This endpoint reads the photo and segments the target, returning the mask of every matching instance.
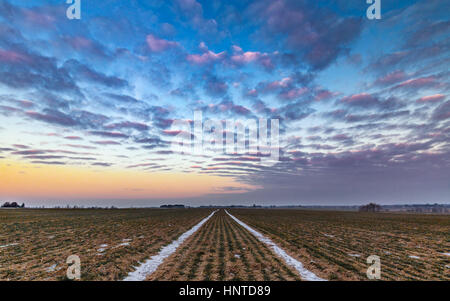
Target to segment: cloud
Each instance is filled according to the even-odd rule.
[[[187,61],[193,64],[202,65],[210,64],[215,62],[222,61],[226,56],[226,52],[224,51],[217,53],[214,52],[209,50],[204,42],[201,42],[199,48],[204,52],[201,54],[188,54],[186,58]]]
[[[78,136],[67,136],[65,137],[64,138],[64,139],[73,140],[82,140],[84,139]]]
[[[73,77],[79,80],[101,84],[108,87],[115,88],[123,88],[129,85],[127,81],[122,79],[115,76],[108,76],[104,74],[94,70],[88,66],[84,65],[77,61],[72,59],[65,62],[64,67],[71,73]]]
[[[122,144],[116,141],[106,140],[102,140],[104,141],[92,141],[91,143],[99,145],[120,145]]]
[[[180,45],[176,42],[170,41],[159,38],[154,35],[150,34],[146,36],[146,41],[149,48],[152,52],[163,52],[169,49],[178,47]]]
[[[274,69],[274,64],[269,54],[268,53],[264,53],[257,51],[251,51],[243,52],[241,48],[237,46],[234,46],[234,54],[230,58],[231,63],[239,66],[243,66],[251,63],[256,62],[268,70]]]
[[[89,133],[92,135],[103,137],[114,138],[128,138],[129,136],[125,134],[117,132],[101,131],[90,131]]]
[[[379,78],[375,81],[375,85],[380,86],[388,86],[399,82],[405,80],[405,79],[407,76],[403,71],[397,70],[398,71],[394,71],[384,76]]]
[[[60,112],[56,110],[49,109],[45,109],[43,113],[33,112],[26,112],[26,115],[31,118],[48,123],[53,124],[65,126],[69,126],[69,127],[78,125],[79,123],[67,114]]]
[[[1,63],[0,66],[0,82],[12,88],[19,89],[24,88],[39,89],[60,92],[67,92],[78,96],[82,95],[71,74],[64,68],[57,67],[57,61],[53,58],[45,57],[21,48],[23,46],[15,45],[9,45],[10,49],[1,49],[0,56]]]
[[[262,31],[264,38],[273,43],[279,42],[279,37],[282,36],[286,37],[285,47],[301,57],[314,69],[324,69],[334,61],[340,55],[346,52],[347,45],[355,39],[360,34],[362,27],[362,23],[361,18],[349,17],[344,18],[337,15],[332,11],[324,7],[320,7],[308,1],[280,0],[268,0],[255,2],[251,5],[247,14],[252,16],[258,20],[258,23],[262,25]]]
[[[434,110],[432,118],[437,121],[440,121],[445,120],[450,118],[450,101],[448,101],[440,105]]]
[[[412,91],[417,92],[418,89],[424,88],[435,87],[439,85],[438,81],[436,76],[426,76],[428,77],[423,77],[407,80],[402,82],[394,87],[393,86],[394,91],[396,89],[400,89],[408,91]]]
[[[445,99],[446,96],[442,94],[435,94],[433,95],[425,96],[418,99],[417,102],[420,103],[430,103],[439,102]]]
[[[406,40],[405,44],[409,47],[420,46],[421,44],[428,43],[432,41],[436,38],[442,36],[448,35],[450,32],[450,21],[446,20],[445,21],[429,22],[430,23],[420,24],[423,26],[419,26],[417,31],[416,31]]]
[[[37,161],[33,161],[30,163],[36,164],[53,165],[66,165],[66,163],[65,162],[53,161],[49,161],[35,160]]]
[[[227,93],[228,89],[228,85],[226,82],[219,78],[214,75],[206,75],[204,76],[205,82],[204,87],[205,91],[208,95],[218,97],[223,96]]]
[[[140,101],[135,98],[127,95],[123,95],[111,93],[105,93],[104,95],[109,98],[116,100],[123,103],[140,103],[138,102]]]
[[[13,63],[17,63],[21,62],[24,63],[31,62],[31,58],[26,55],[15,51],[9,50],[4,50],[0,49],[0,61],[2,62]]]
[[[340,102],[350,108],[360,108],[364,109],[371,108],[375,108],[383,110],[393,109],[400,106],[401,104],[397,98],[391,97],[383,100],[376,96],[371,94],[365,93],[359,93],[361,94],[356,94],[342,98]]]
[[[81,36],[66,36],[61,39],[63,43],[71,46],[73,50],[78,53],[82,52],[89,56],[93,56],[97,58],[112,59],[112,55],[111,55],[106,47],[95,41],[89,38]]]
[[[16,151],[12,152],[12,154],[17,155],[37,155],[44,154],[47,152],[43,150],[27,150],[25,151]]]
[[[114,164],[108,163],[100,162],[96,162],[91,164],[93,166],[109,167],[113,165]]]
[[[124,121],[123,122],[111,124],[104,127],[108,129],[115,129],[113,130],[122,129],[134,129],[140,131],[145,131],[149,130],[149,127],[145,124],[136,122]]]
[[[208,19],[204,17],[203,8],[202,4],[201,4],[195,0],[176,0],[175,3],[177,9],[183,17],[187,19],[188,22],[204,36],[210,39],[214,39],[222,37],[223,33],[219,32],[218,27],[217,21],[214,19]]]

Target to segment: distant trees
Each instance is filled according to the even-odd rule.
[[[165,209],[183,208],[185,208],[185,206],[180,204],[176,204],[174,205],[164,205],[160,206],[160,208]]]
[[[25,205],[23,202],[22,205],[20,205],[16,202],[8,203],[10,202],[6,202],[0,207],[5,208],[24,208],[25,206]]]
[[[379,205],[374,203],[370,203],[366,205],[364,205],[359,207],[359,212],[377,212],[381,211],[382,207]]]

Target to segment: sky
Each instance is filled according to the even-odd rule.
[[[295,0],[219,1],[178,0],[170,1],[81,1],[81,19],[68,19],[65,13],[69,6],[64,0],[1,0],[0,6],[0,201],[25,201],[28,206],[76,204],[87,205],[150,206],[176,202],[192,205],[218,204],[305,205],[354,205],[375,202],[383,204],[428,203],[450,203],[450,38],[449,3],[445,1],[381,0],[381,19],[370,20],[365,16],[369,4],[362,0],[312,1]],[[181,137],[199,137],[193,130],[194,111],[201,112],[203,120],[215,120],[224,125],[227,120],[265,120],[269,125],[268,137],[273,138],[271,120],[279,121],[279,143],[257,151],[227,153],[218,149],[215,138],[226,135],[228,128],[204,127],[203,153],[176,151]],[[279,151],[278,159],[267,165],[268,148]],[[174,127],[176,119],[185,123],[186,128]]]

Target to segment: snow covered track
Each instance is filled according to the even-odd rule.
[[[232,215],[226,210],[224,211],[235,221],[250,232],[262,242],[267,245],[280,257],[290,266],[294,267],[299,273],[302,279],[312,281],[327,281],[319,277],[312,272],[306,269],[301,262],[295,259],[289,255],[282,249],[278,246],[271,240],[260,233],[256,231]]]
[[[153,256],[138,267],[137,267],[135,271],[129,273],[127,277],[122,280],[127,281],[143,281],[151,274],[162,264],[165,259],[175,252],[178,247],[188,238],[193,234],[205,223],[218,211],[216,210],[207,217],[200,221],[199,223],[189,230],[181,235],[181,236],[170,244],[164,247],[158,254]]]

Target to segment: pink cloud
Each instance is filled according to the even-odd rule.
[[[31,59],[26,55],[13,51],[4,50],[0,49],[0,61],[13,62],[29,62]]]
[[[421,98],[416,101],[418,102],[437,102],[443,100],[445,97],[445,95],[441,94],[436,94],[434,95],[427,96],[421,97]]]
[[[231,62],[237,65],[245,65],[253,62],[257,62],[263,66],[264,67],[269,69],[273,68],[273,64],[271,59],[267,53],[255,52],[250,51],[244,52],[243,51],[241,47],[235,45],[233,46],[232,46],[234,54],[231,57]]]
[[[369,94],[365,93],[360,93],[362,94],[356,94],[342,99],[342,102],[349,104],[368,104],[376,102],[376,98]]]
[[[87,38],[78,36],[79,37],[74,37],[69,39],[71,45],[76,49],[89,48],[93,46],[93,42]]]
[[[402,71],[395,71],[393,72],[388,74],[376,80],[375,84],[380,85],[388,85],[396,83],[401,81],[405,79],[406,78],[406,74]]]
[[[429,77],[425,77],[407,80],[401,83],[394,88],[419,88],[428,86],[436,84],[436,78],[433,76],[427,76]]]
[[[161,52],[171,48],[178,47],[179,43],[162,39],[161,39],[151,34],[149,34],[146,39],[147,44],[151,50],[151,51],[156,52]]]
[[[81,137],[77,136],[67,136],[63,138],[66,138],[64,139],[73,140],[83,140]]]
[[[304,87],[302,88],[294,88],[280,94],[280,97],[287,100],[295,99],[295,98],[299,97],[308,91],[308,89]]]
[[[234,62],[240,64],[246,64],[258,60],[263,55],[259,52],[252,52],[248,51],[241,54],[237,54],[232,56],[231,59]]]
[[[200,55],[201,54],[191,54],[187,56],[187,60],[192,63],[200,65],[207,64],[223,59],[225,57],[226,53],[225,51],[219,53],[215,53],[209,50],[206,51],[206,52]]]
[[[270,91],[288,87],[292,82],[292,78],[288,77],[287,77],[281,80],[277,81],[274,81],[270,83],[265,86],[265,90]]]
[[[327,90],[321,90],[317,92],[315,96],[315,100],[319,101],[331,98],[331,97],[335,96],[335,94]]]
[[[253,97],[257,97],[258,95],[258,91],[256,89],[252,89],[250,90],[245,94],[248,96]]]
[[[32,23],[43,26],[49,26],[53,25],[56,21],[55,17],[48,14],[43,13],[34,11],[35,10],[28,9],[24,10],[24,13],[26,20]]]

